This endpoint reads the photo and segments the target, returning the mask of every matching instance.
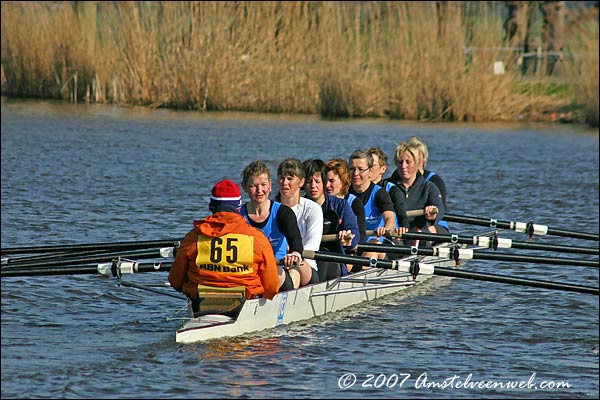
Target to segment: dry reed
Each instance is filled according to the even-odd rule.
[[[432,2],[122,2],[2,2],[2,94],[11,96],[51,98],[202,110],[241,110],[262,112],[307,113],[333,117],[345,116],[360,117],[373,116],[426,121],[507,121],[521,119],[536,120],[555,110],[571,106],[573,98],[552,96],[538,91],[514,89],[523,79],[511,53],[502,53],[502,22],[497,9],[486,2],[442,2],[448,6],[439,8]],[[586,57],[573,62],[565,69],[579,72],[574,93],[588,123],[598,124],[598,31],[596,18],[595,33],[577,32],[572,42],[578,42]],[[494,74],[493,64],[503,60],[507,71],[501,75]]]

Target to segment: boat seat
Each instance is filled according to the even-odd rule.
[[[221,314],[236,317],[240,310],[245,300],[245,286],[239,286],[227,288],[225,287],[218,287],[203,285],[198,285],[199,298],[197,303],[197,307],[194,307],[194,316],[210,314]]]

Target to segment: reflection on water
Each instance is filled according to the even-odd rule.
[[[258,358],[263,363],[277,363],[286,360],[284,351],[278,338],[265,337],[258,340],[250,340],[242,338],[233,338],[225,340],[214,340],[205,344],[187,346],[198,362],[192,369],[196,370],[199,376],[203,376],[210,380],[212,376],[218,377],[220,381],[224,375],[229,377],[227,384],[222,389],[221,394],[225,397],[239,397],[244,395],[249,387],[260,392],[260,387],[269,386],[269,377],[257,373],[254,364]],[[206,364],[214,365],[207,369]]]
[[[118,286],[113,278],[92,276],[60,276],[2,279],[2,397],[140,397],[144,398],[303,397],[361,398],[368,397],[578,397],[598,398],[598,297],[462,279],[438,278],[414,289],[332,315],[257,334],[190,345],[178,345],[173,340],[180,321],[166,320],[184,306],[176,299]],[[449,213],[517,221],[532,221],[555,228],[597,233],[599,216],[598,132],[571,126],[420,124],[380,120],[323,121],[314,117],[221,113],[202,113],[2,99],[1,172],[1,247],[183,238],[193,220],[206,214],[211,184],[225,177],[239,181],[242,168],[253,159],[262,158],[274,169],[283,158],[346,157],[358,147],[381,146],[392,160],[396,143],[417,134],[430,144],[429,166],[443,177],[448,188]],[[374,390],[365,388],[339,389],[337,380],[345,372],[382,374],[405,373],[415,376],[424,372],[434,379],[472,372],[478,379],[522,379],[535,372],[540,379],[564,379],[575,385],[572,391],[513,392],[473,391]],[[483,260],[469,262],[464,268],[470,270],[597,286],[599,269]],[[581,246],[599,246],[571,238],[535,237],[535,242]],[[155,273],[127,278],[139,283],[165,283],[167,274]],[[489,230],[455,223],[452,231],[460,235],[476,235]],[[522,234],[502,231],[499,236],[521,241],[527,240]],[[598,259],[587,255],[576,255],[582,259]],[[566,256],[552,251],[545,256]]]
[[[242,360],[258,356],[262,358],[273,360],[285,358],[281,353],[282,349],[280,339],[276,337],[264,337],[259,340],[252,340],[244,338],[231,338],[224,340],[213,340],[204,345],[196,346],[198,345],[187,346],[196,354],[195,357],[200,361],[215,359],[220,360],[226,360],[232,358],[236,360]]]

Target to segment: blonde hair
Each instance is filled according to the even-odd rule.
[[[394,162],[397,163],[401,158],[402,153],[406,153],[412,158],[414,162],[418,165],[421,159],[421,154],[420,150],[418,146],[414,144],[410,144],[406,142],[400,142],[397,146],[396,151],[394,157]]]
[[[416,146],[421,153],[422,155],[423,167],[424,169],[428,160],[428,146],[423,140],[416,136],[411,136],[407,141],[408,145]]]

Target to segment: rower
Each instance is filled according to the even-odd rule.
[[[429,181],[433,183],[438,187],[445,210],[447,210],[446,198],[447,196],[446,186],[444,180],[436,172],[425,169],[427,164],[429,153],[427,144],[420,138],[416,136],[412,136],[407,141],[408,144],[416,146],[419,150],[421,156],[418,168],[420,173],[422,174],[426,181]],[[450,230],[447,221],[439,220],[438,225],[444,228],[449,232]],[[439,233],[445,233],[444,231]]]
[[[291,290],[299,287],[300,281],[299,265],[301,261],[301,254],[303,250],[302,238],[294,211],[288,206],[277,201],[270,201],[270,195],[272,188],[272,182],[269,168],[263,160],[255,160],[246,166],[241,173],[242,185],[250,200],[241,207],[241,213],[250,225],[262,231],[269,240],[276,258],[283,259],[279,271],[279,292]]]
[[[350,168],[352,184],[350,188],[349,193],[357,197],[364,205],[366,226],[367,230],[376,230],[377,237],[367,237],[367,242],[376,243],[381,243],[382,238],[385,233],[396,229],[396,219],[394,205],[389,193],[380,186],[372,182],[372,174],[373,158],[369,150],[355,150],[350,156],[348,164]],[[374,253],[370,252],[361,254],[364,256],[381,259],[385,257],[385,252],[380,252]]]
[[[404,205],[404,196],[398,187],[393,183],[388,181],[384,182],[383,180],[388,168],[386,153],[379,147],[372,147],[366,150],[373,156],[372,175],[371,181],[377,185],[381,186],[389,193],[394,205],[396,220],[396,224],[397,228],[404,228],[409,226],[409,222]],[[402,230],[397,233],[402,233],[406,230]]]
[[[356,216],[348,202],[344,199],[325,193],[326,167],[324,162],[320,159],[308,159],[303,162],[306,177],[305,190],[305,196],[320,205],[323,213],[323,234],[334,234],[338,240],[328,241],[322,241],[319,250],[343,254],[353,251],[359,241],[360,235]],[[319,278],[320,283],[348,274],[347,264],[328,261],[317,261]]]
[[[421,231],[435,233],[447,233],[447,230],[438,223],[443,219],[445,208],[439,188],[430,181],[426,181],[419,170],[422,155],[417,145],[406,143],[408,142],[400,142],[397,146],[394,158],[397,169],[392,173],[391,177],[385,180],[393,183],[401,190],[405,199],[404,206],[406,210],[424,210],[424,214],[409,219],[409,231]]]

